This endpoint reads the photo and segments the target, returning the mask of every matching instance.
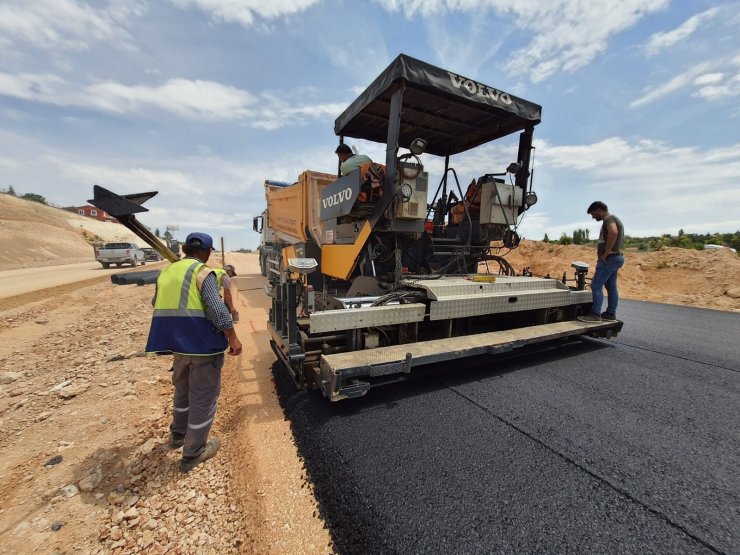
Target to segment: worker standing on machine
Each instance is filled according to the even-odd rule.
[[[620,219],[609,213],[607,205],[600,201],[595,201],[588,207],[587,212],[594,220],[602,222],[597,248],[598,259],[594,275],[591,282],[593,300],[591,314],[579,316],[578,320],[586,322],[597,322],[603,320],[616,320],[616,313],[618,302],[618,293],[617,278],[619,269],[624,265],[624,257],[621,251],[624,238],[624,228]],[[604,286],[607,289],[608,303],[605,313],[601,313]]]

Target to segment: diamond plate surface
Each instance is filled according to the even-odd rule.
[[[379,326],[418,322],[424,320],[425,304],[415,303],[414,304],[331,310],[314,313],[310,315],[310,333],[320,333]]]
[[[580,291],[570,291],[571,298],[569,304],[578,304],[583,303],[592,302],[593,299],[592,292],[588,290],[584,290]]]
[[[445,296],[440,300],[432,302],[430,306],[430,320],[437,320],[530,310],[563,306],[573,304],[573,298],[570,291],[553,289],[549,290],[522,291],[506,293],[491,293],[472,296],[468,295],[455,295]]]
[[[562,291],[569,291],[568,287],[557,280],[551,279],[520,276],[515,277],[509,276],[496,276],[496,281],[492,283],[475,282],[461,277],[444,277],[439,279],[431,280],[405,281],[405,285],[426,290],[429,298],[435,300],[440,300],[444,298],[463,295],[472,297],[485,296],[495,293],[508,294],[527,291],[541,291],[545,290]]]

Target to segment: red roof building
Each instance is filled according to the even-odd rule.
[[[117,219],[111,216],[106,212],[98,208],[91,205],[83,205],[85,206],[71,207],[67,208],[67,210],[74,212],[82,216],[90,217],[99,221],[119,223]]]

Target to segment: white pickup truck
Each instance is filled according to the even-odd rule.
[[[119,267],[123,264],[130,264],[135,267],[140,264],[145,266],[145,252],[133,243],[107,243],[101,248],[96,250],[96,261],[100,262],[103,268],[109,268],[112,263]]]

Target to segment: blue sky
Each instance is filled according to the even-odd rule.
[[[225,239],[226,249],[254,248],[260,239],[251,229],[251,219],[264,208],[264,179],[294,181],[303,170],[336,172],[334,119],[401,52],[542,105],[542,123],[536,127],[534,188],[540,199],[523,220],[519,230],[526,238],[539,239],[586,226],[594,237],[599,227],[584,211],[591,201],[601,199],[622,219],[630,236],[685,232],[733,232],[740,228],[740,2],[647,0],[364,0],[113,0],[0,0],[0,187],[41,194],[58,205],[84,204],[97,183],[121,194],[158,190],[140,219],[151,228],[179,224],[179,237],[197,229]],[[486,145],[451,159],[463,183],[484,173],[501,172],[516,156],[516,138]],[[423,160],[435,189],[444,160],[427,155]],[[348,140],[369,156],[382,161],[383,145]]]

